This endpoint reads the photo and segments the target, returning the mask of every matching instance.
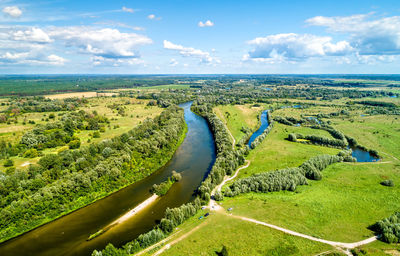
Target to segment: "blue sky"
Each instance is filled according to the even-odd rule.
[[[84,1],[42,0],[34,1],[0,0],[0,74],[98,73],[117,74],[147,74],[248,73],[400,73],[400,3],[396,1],[344,1],[340,0],[332,1],[250,1],[215,1],[170,1]]]

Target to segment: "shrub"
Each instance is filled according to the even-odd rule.
[[[6,159],[3,165],[5,167],[10,167],[14,165],[14,164],[13,160],[9,159]]]
[[[25,152],[23,155],[24,158],[33,158],[38,156],[38,151],[34,148],[30,148],[32,149],[29,149],[26,151]]]
[[[385,180],[380,183],[380,184],[384,186],[393,187],[394,187],[394,182],[391,180]]]
[[[81,143],[79,139],[74,140],[70,141],[68,145],[70,149],[78,149],[81,145]]]

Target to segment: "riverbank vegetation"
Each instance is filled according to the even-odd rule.
[[[168,161],[179,144],[183,139],[185,132],[185,125],[182,108],[170,107],[164,111],[157,117],[153,119],[148,119],[139,126],[126,133],[108,140],[104,140],[99,143],[93,143],[76,151],[67,149],[57,154],[48,154],[40,158],[37,165],[30,166],[27,171],[17,170],[9,174],[1,174],[2,183],[0,185],[1,198],[0,225],[0,233],[3,240],[25,231],[87,204],[133,182],[143,178],[159,168]]]

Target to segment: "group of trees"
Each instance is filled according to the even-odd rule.
[[[323,155],[317,156],[308,160],[298,167],[266,172],[255,174],[249,177],[237,180],[224,191],[224,196],[232,197],[242,193],[255,192],[265,193],[284,190],[295,191],[297,186],[302,185],[308,185],[307,179],[318,180],[322,179],[321,171],[331,164],[343,161],[353,161],[348,151],[342,151],[337,155]]]
[[[174,171],[173,170],[171,177],[170,177],[165,181],[159,184],[154,184],[150,190],[150,193],[155,194],[159,196],[161,196],[165,195],[174,183],[179,181],[180,179],[181,181],[181,174]]]
[[[203,102],[201,99],[195,101],[192,106],[192,110],[205,118],[208,122],[213,133],[217,152],[216,160],[207,178],[203,181],[198,189],[198,193],[202,202],[209,202],[211,192],[216,185],[222,182],[225,175],[229,175],[233,173],[239,165],[243,164],[245,160],[244,155],[248,153],[248,147],[243,147],[239,149],[233,149],[232,142],[230,136],[223,123],[212,111],[212,105],[205,100]]]
[[[138,238],[125,244],[122,248],[115,248],[112,244],[108,244],[104,250],[98,251],[97,250],[93,251],[92,256],[113,256],[117,255],[122,256],[126,256],[131,255],[163,239],[169,235],[175,228],[189,218],[195,215],[201,207],[201,203],[199,198],[196,198],[193,202],[185,204],[179,207],[170,209],[168,207],[165,213],[164,218],[161,219],[160,223],[151,230],[145,234],[141,234]]]
[[[61,146],[68,144],[71,149],[76,149],[80,147],[80,139],[74,135],[77,130],[99,130],[101,127],[110,122],[106,117],[98,115],[96,111],[89,113],[82,111],[76,112],[69,112],[60,116],[60,120],[43,124],[36,125],[36,127],[24,134],[21,138],[20,142],[14,145],[0,143],[0,151],[9,154],[1,154],[5,157],[19,154],[28,156],[28,157],[32,155],[32,148],[39,150]]]
[[[288,135],[288,140],[294,142],[298,142],[306,144],[313,144],[325,146],[329,147],[342,148],[346,148],[347,144],[343,140],[337,139],[331,139],[323,136],[313,135],[304,135],[297,133],[296,134],[292,133]]]
[[[373,226],[373,228],[377,233],[381,235],[379,239],[385,242],[390,243],[399,243],[400,241],[400,212],[397,212],[393,214],[393,215],[378,222]]]
[[[116,137],[75,150],[66,150],[56,154],[45,155],[39,160],[38,165],[32,165],[26,170],[16,170],[10,174],[0,173],[0,236],[4,239],[11,237],[16,234],[30,229],[65,212],[81,207],[128,184],[132,183],[148,175],[163,165],[172,155],[183,136],[185,128],[183,110],[177,107],[170,107],[164,111],[156,118],[146,120],[140,125],[128,132]]]
[[[15,98],[11,98],[9,105],[8,103],[8,108],[3,112],[8,113],[14,113],[18,110],[18,113],[41,112],[49,112],[68,111],[72,111],[86,103],[87,103],[87,99],[81,98],[52,99],[36,96],[35,97]]]

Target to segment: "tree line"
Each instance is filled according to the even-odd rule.
[[[156,243],[167,237],[175,228],[189,218],[195,215],[201,207],[201,203],[199,198],[196,198],[193,202],[181,205],[180,207],[172,208],[173,209],[167,208],[165,213],[164,218],[161,219],[160,223],[151,230],[144,234],[142,234],[134,240],[127,243],[123,246],[121,248],[117,248],[110,243],[103,250],[97,251],[98,250],[93,251],[92,256],[116,256],[114,255],[124,256],[131,255],[140,251],[151,245]]]
[[[308,160],[298,167],[282,169],[281,170],[258,173],[248,177],[237,180],[224,191],[224,196],[231,197],[244,193],[254,192],[263,193],[286,190],[291,191],[295,191],[297,186],[302,185],[308,185],[307,179],[318,180],[322,179],[321,171],[331,164],[344,161],[354,161],[351,156],[349,151],[342,151],[337,155],[319,155]]]

